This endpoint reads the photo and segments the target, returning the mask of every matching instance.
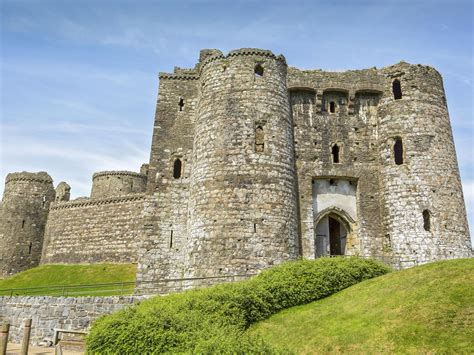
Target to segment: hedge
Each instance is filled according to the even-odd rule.
[[[249,280],[218,285],[213,287],[153,298],[137,305],[100,318],[95,322],[87,339],[87,353],[118,353],[122,354],[137,353],[149,354],[156,353],[228,353],[243,354],[251,352],[265,354],[284,352],[264,343],[261,339],[251,337],[244,332],[251,324],[264,319],[285,308],[308,303],[325,297],[361,281],[384,274],[390,271],[389,267],[374,260],[353,257],[349,258],[321,258],[314,260],[301,260],[288,262],[265,271]]]

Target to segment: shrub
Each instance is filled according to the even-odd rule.
[[[194,290],[162,297],[155,297],[140,304],[101,318],[95,322],[87,339],[89,353],[164,353],[168,352],[197,353],[275,353],[279,351],[259,339],[251,337],[243,332],[253,323],[267,318],[282,309],[311,302],[329,295],[361,281],[387,273],[390,269],[381,263],[371,260],[356,258],[321,258],[314,260],[301,260],[289,262],[265,271],[250,280],[240,282],[223,284],[204,289]]]

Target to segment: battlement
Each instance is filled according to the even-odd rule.
[[[133,201],[137,201],[144,200],[147,196],[143,193],[136,193],[123,196],[109,197],[93,199],[87,198],[84,197],[69,201],[56,202],[50,206],[50,210],[57,210],[62,209],[77,208],[89,206],[96,206],[121,203]]]
[[[93,174],[93,180],[100,177],[106,176],[110,177],[123,176],[129,176],[138,178],[142,179],[146,179],[148,177],[145,175],[140,173],[129,171],[100,171],[102,172],[97,172]]]
[[[44,172],[39,172],[35,173],[27,172],[24,171],[22,172],[9,173],[6,178],[5,182],[6,184],[17,181],[28,182],[35,182],[47,184],[52,184],[53,182],[52,178],[50,177],[48,173]]]

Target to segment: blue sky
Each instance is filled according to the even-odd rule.
[[[13,171],[49,171],[56,183],[65,180],[71,185],[73,197],[89,195],[92,173],[100,170],[125,169],[137,171],[141,163],[148,161],[159,71],[171,72],[174,66],[193,67],[202,48],[216,48],[226,51],[242,47],[260,47],[284,54],[291,66],[310,69],[339,70],[387,66],[401,61],[432,65],[443,74],[470,222],[474,227],[474,208],[473,29],[473,6],[471,0],[325,1],[168,1],[0,0],[1,26],[0,178]]]

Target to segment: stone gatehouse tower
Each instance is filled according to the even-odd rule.
[[[163,279],[220,277],[253,274],[272,265],[301,256],[311,258],[329,255],[357,255],[381,258],[400,268],[435,260],[472,256],[464,202],[441,75],[431,67],[401,63],[386,68],[335,72],[289,68],[284,57],[259,49],[239,49],[225,55],[217,50],[203,50],[195,67],[191,69],[175,68],[174,73],[161,73],[150,160],[139,172],[102,172],[94,175],[91,197],[68,201],[62,184],[56,190],[56,201],[49,206],[42,244],[41,263],[68,262],[138,262],[137,281],[152,282]],[[14,238],[5,227],[7,198],[3,199],[0,245]],[[4,275],[13,272],[10,263],[16,251],[8,249],[2,256],[0,269]],[[176,287],[193,286],[191,281]]]

